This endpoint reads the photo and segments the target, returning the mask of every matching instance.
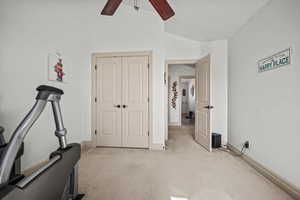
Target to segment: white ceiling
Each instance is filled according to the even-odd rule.
[[[172,6],[175,11],[176,15],[165,23],[165,30],[170,33],[183,36],[194,40],[203,41],[207,41],[221,39],[225,39],[233,35],[237,31],[260,9],[271,0],[167,0]],[[142,9],[154,11],[154,10],[148,0],[137,0]],[[124,3],[128,5],[133,5],[134,0],[124,0]]]

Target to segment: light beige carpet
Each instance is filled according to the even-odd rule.
[[[270,182],[241,160],[225,152],[219,151],[208,153],[192,139],[191,135],[192,129],[189,128],[175,129],[170,129],[170,139],[168,143],[168,149],[165,151],[155,151],[130,149],[102,148],[92,149],[83,155],[80,164],[80,178],[79,182],[80,192],[87,194],[85,199],[94,200],[292,200],[287,194]]]

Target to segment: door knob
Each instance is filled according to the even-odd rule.
[[[126,108],[127,106],[128,105],[123,105],[123,108]]]
[[[207,106],[206,106],[203,108],[209,109],[213,109],[214,107],[209,105]]]
[[[121,108],[121,105],[116,105],[113,107],[120,108]]]

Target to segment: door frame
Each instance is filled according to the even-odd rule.
[[[128,57],[147,56],[149,59],[149,63],[148,86],[148,93],[149,97],[148,112],[148,116],[149,138],[149,143],[148,148],[150,149],[154,148],[153,139],[153,99],[152,78],[153,58],[152,51],[139,51],[137,52],[108,52],[92,53],[91,60],[91,100],[90,98],[91,108],[90,112],[91,114],[91,129],[92,147],[97,147],[96,126],[97,128],[96,120],[97,122],[97,105],[95,100],[97,95],[96,88],[97,84],[96,61],[97,58],[114,57]]]
[[[179,88],[179,93],[178,91],[179,99],[179,113],[180,113],[179,118],[180,122],[179,123],[181,127],[182,125],[182,93],[181,80],[184,79],[196,79],[196,75],[194,76],[188,75],[186,76],[179,76],[179,84],[178,82]],[[195,69],[196,71],[196,66]],[[189,92],[188,90],[187,92]]]
[[[176,59],[172,60],[166,60],[165,63],[164,81],[164,89],[165,103],[164,101],[165,107],[164,115],[165,127],[165,141],[167,141],[169,137],[168,136],[169,117],[168,115],[169,107],[169,96],[168,91],[169,85],[168,81],[169,73],[168,74],[169,70],[168,69],[169,65],[174,64],[194,64],[194,65],[201,59],[183,59],[181,60]],[[181,125],[181,122],[180,123]]]

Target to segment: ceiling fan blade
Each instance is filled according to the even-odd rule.
[[[114,14],[120,5],[122,1],[123,0],[108,0],[104,8],[101,13],[101,15],[107,15],[111,16],[114,15]]]
[[[152,5],[159,14],[163,20],[167,20],[173,16],[175,15],[175,13],[173,9],[171,7],[167,1],[168,0],[149,0]]]

